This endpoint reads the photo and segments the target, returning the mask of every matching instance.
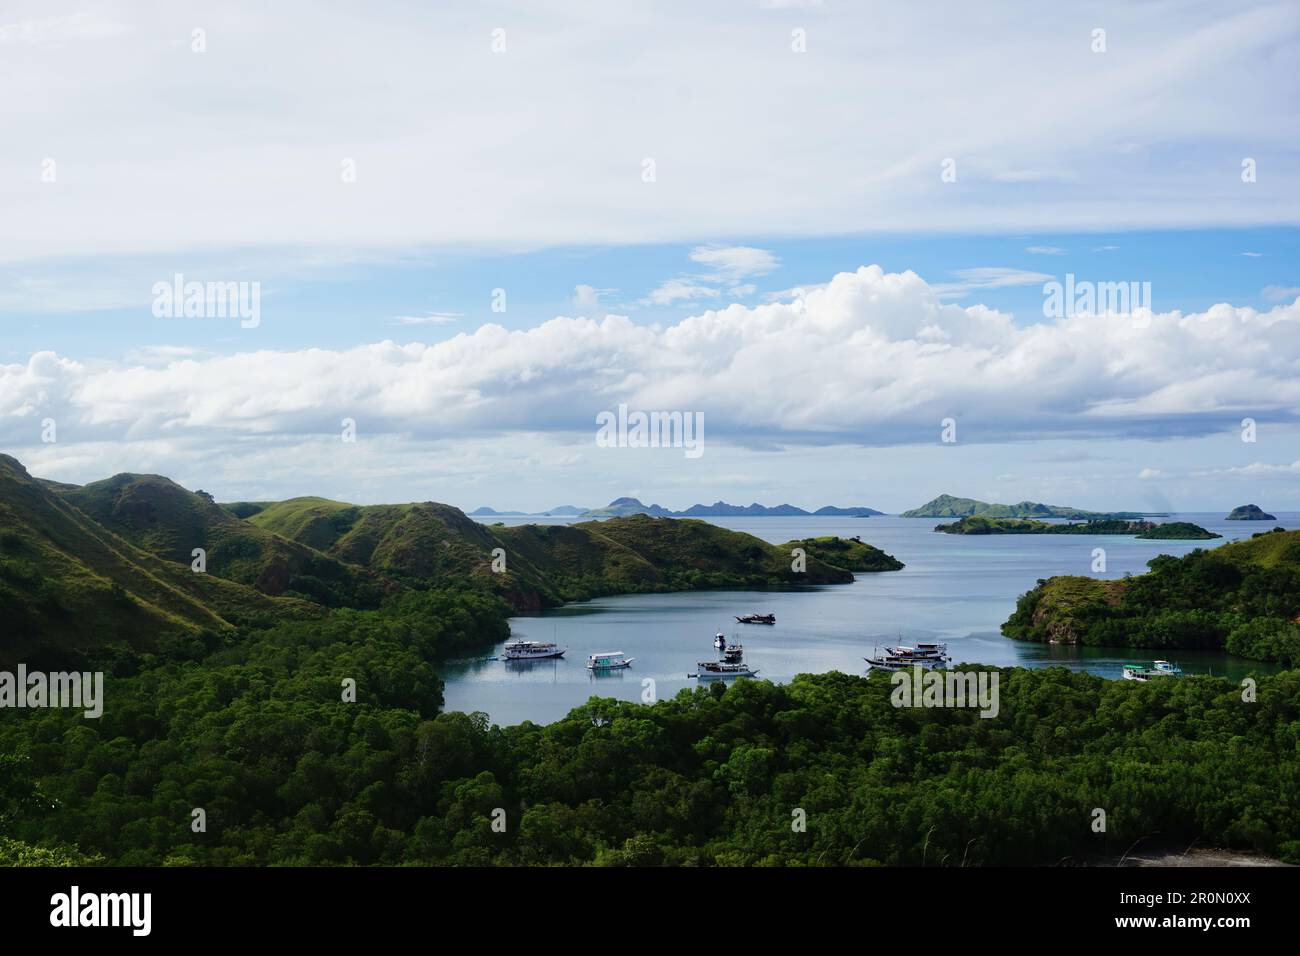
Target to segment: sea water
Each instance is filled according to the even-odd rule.
[[[1225,521],[1222,514],[1193,514],[1157,519],[1189,521],[1225,536],[1212,541],[1163,541],[1111,535],[949,535],[932,531],[944,519],[803,517],[709,518],[709,522],[780,544],[793,539],[831,535],[858,536],[907,564],[901,572],[859,573],[851,584],[763,591],[709,591],[608,597],[511,619],[512,638],[556,642],[568,649],[564,659],[530,662],[488,661],[502,646],[488,647],[471,658],[443,665],[446,710],[485,711],[494,723],[551,722],[595,695],[642,701],[645,678],[652,678],[659,700],[693,686],[696,661],[718,659],[712,641],[718,631],[745,645],[745,661],[759,670],[759,678],[786,682],[799,673],[867,673],[865,659],[878,646],[934,640],[947,642],[954,663],[975,662],[1004,666],[1064,666],[1118,679],[1123,663],[1162,657],[1178,662],[1187,674],[1211,673],[1235,678],[1274,671],[1278,668],[1217,652],[1098,648],[1027,643],[1002,637],[1000,627],[1014,609],[1017,598],[1042,578],[1070,573],[1112,579],[1145,572],[1148,560],[1159,554],[1182,555],[1198,547],[1213,547],[1277,527],[1300,528],[1300,513],[1277,513],[1277,521]],[[636,661],[627,669],[594,676],[585,667],[588,654],[621,650]],[[735,617],[749,613],[776,614],[775,626],[737,624]],[[1092,572],[1094,548],[1106,549],[1106,573]],[[500,518],[506,523],[567,523],[576,519]]]

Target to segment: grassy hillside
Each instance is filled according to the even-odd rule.
[[[1149,561],[1150,573],[1117,581],[1101,581],[1087,577],[1061,576],[1043,580],[1018,600],[1016,610],[1001,629],[1009,637],[1030,641],[1124,647],[1225,649],[1240,656],[1300,664],[1300,532],[1277,529],[1209,551],[1199,549],[1179,558],[1163,555]]]
[[[555,586],[522,555],[506,555],[504,573],[492,571],[493,549],[507,547],[489,528],[450,506],[432,502],[389,505],[358,506],[316,497],[303,497],[266,505],[248,519],[250,524],[349,563],[364,566],[391,579],[415,586],[458,587],[491,590],[521,611],[560,603],[562,599]]]
[[[102,656],[116,646],[151,652],[176,638],[228,631],[238,622],[314,614],[311,606],[299,601],[272,598],[212,575],[194,574],[188,566],[166,561],[137,547],[98,524],[44,484],[32,478],[17,460],[0,454],[0,618],[4,623],[0,661],[54,664],[78,661],[91,650]]]
[[[797,547],[803,548],[808,556],[829,565],[855,572],[866,573],[901,570],[905,565],[894,557],[858,538],[841,538],[836,536],[791,540],[781,546],[781,550],[788,553]]]
[[[304,602],[337,608],[371,609],[415,591],[447,590],[496,596],[517,612],[613,593],[849,582],[855,570],[891,570],[902,565],[867,544],[827,538],[803,543],[809,556],[804,573],[793,571],[792,543],[782,547],[702,521],[635,516],[563,526],[485,526],[450,506],[434,503],[358,506],[316,497],[220,506],[205,492],[188,490],[162,476],[125,474],[79,487],[32,479],[18,462],[6,457],[0,470],[0,609],[13,634],[4,647],[10,658],[78,653],[94,645],[148,651],[178,636],[226,632],[237,623],[273,623],[279,616],[319,613]],[[191,570],[193,549],[206,549],[206,574]]]
[[[483,525],[449,506],[434,503],[358,506],[317,498],[299,498],[265,506],[247,520],[254,525],[408,583],[423,582],[491,590],[521,611],[615,593],[730,587],[739,588],[805,583],[810,584],[843,583],[853,579],[849,569],[811,552],[806,574],[792,572],[790,547],[778,548],[749,534],[726,530],[704,521],[635,515],[568,525]],[[504,550],[504,573],[492,571],[493,550]],[[845,560],[866,562],[869,545],[860,545]],[[871,563],[888,564],[886,555]]]
[[[203,492],[192,492],[160,475],[121,474],[76,488],[59,490],[63,497],[100,524],[141,548],[164,559],[189,565],[195,548],[206,550],[207,573],[256,588],[267,595],[295,595],[329,606],[374,607],[393,588],[355,563],[351,565],[238,518]]]
[[[783,584],[822,584],[851,582],[854,576],[847,569],[830,565],[809,553],[806,572],[797,572],[792,569],[793,556],[788,548],[772,545],[752,535],[725,529],[701,520],[631,516],[625,518],[579,524],[574,527],[625,546],[661,570],[671,588],[720,587],[761,587]]]

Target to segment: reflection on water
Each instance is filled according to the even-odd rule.
[[[511,620],[513,638],[555,641],[570,650],[563,659],[513,662],[483,661],[502,648],[487,648],[475,658],[443,666],[447,710],[486,711],[495,723],[551,722],[594,695],[641,701],[645,678],[652,678],[659,699],[697,683],[687,677],[699,661],[719,659],[712,638],[720,631],[745,645],[745,660],[767,679],[785,682],[798,673],[866,673],[865,659],[875,646],[931,640],[948,641],[954,663],[975,662],[1006,666],[1063,666],[1118,679],[1123,663],[1165,658],[1178,662],[1187,674],[1213,674],[1232,678],[1274,672],[1276,667],[1215,652],[1136,650],[1029,644],[1002,638],[999,628],[1014,608],[1016,598],[1041,578],[1059,574],[1091,574],[1092,548],[1106,548],[1109,579],[1143,571],[1149,558],[1223,543],[1142,540],[1117,536],[956,536],[933,533],[934,520],[875,517],[867,519],[813,518],[714,519],[715,523],[778,543],[813,535],[859,535],[907,563],[903,571],[860,575],[849,585],[747,592],[702,592],[610,597]],[[1224,522],[1221,515],[1176,515],[1169,520],[1191,520],[1234,540],[1277,525],[1300,527],[1300,515],[1279,514],[1277,523]],[[586,655],[613,647],[636,659],[630,669],[594,674],[585,667]],[[740,625],[735,615],[776,613],[777,625]]]

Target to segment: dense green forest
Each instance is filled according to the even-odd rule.
[[[1000,714],[983,720],[974,709],[894,707],[888,676],[804,675],[785,686],[756,680],[689,690],[650,706],[595,698],[554,724],[491,727],[483,714],[440,713],[435,658],[473,635],[499,636],[499,619],[486,598],[426,593],[404,608],[373,612],[339,611],[322,623],[290,622],[216,646],[177,647],[174,658],[141,661],[111,680],[111,705],[98,721],[57,709],[0,716],[0,862],[97,862],[154,865],[350,864],[905,864],[943,866],[1079,862],[1121,853],[1139,839],[1180,848],[1194,841],[1300,859],[1300,671],[1261,678],[1252,703],[1227,679],[1195,677],[1136,685],[1058,669],[1001,671]],[[356,703],[342,701],[339,682],[350,675],[358,684]],[[1094,807],[1106,811],[1106,833],[1093,832]],[[191,831],[195,808],[206,811],[206,832]],[[803,810],[806,832],[791,826]]]
[[[1212,550],[1197,549],[1182,557],[1162,555],[1149,562],[1150,573],[1109,581],[1077,576],[1064,576],[1043,580],[1018,600],[1016,610],[1002,628],[1005,635],[1022,640],[1124,647],[1223,649],[1243,657],[1300,667],[1300,532],[1278,529]]]
[[[0,455],[0,658],[107,671],[106,704],[98,720],[67,709],[0,710],[0,864],[260,865],[265,864],[917,864],[950,866],[1087,861],[1116,855],[1140,839],[1183,846],[1193,840],[1300,860],[1300,670],[1260,679],[1254,700],[1226,680],[1198,677],[1136,685],[1058,670],[1000,670],[1000,708],[992,720],[964,708],[895,708],[888,676],[802,675],[786,686],[751,680],[696,689],[650,705],[595,698],[554,724],[493,727],[482,714],[443,713],[439,662],[504,640],[509,616],[524,607],[596,592],[839,581],[902,563],[855,539],[809,539],[776,546],[701,522],[637,517],[562,527],[486,527],[439,503],[363,507],[317,499],[223,506],[156,476],[123,476],[80,488],[37,480]],[[1296,532],[1223,548],[1185,564],[1158,558],[1151,574],[1128,582],[1095,582],[1151,609],[1230,583],[1214,613],[1240,616],[1237,632],[1294,618]],[[186,560],[195,541],[208,550],[209,570],[196,574]],[[795,546],[806,550],[807,572],[790,567]],[[506,553],[509,571],[490,570],[496,547]],[[1095,808],[1107,812],[1106,832],[1093,831]]]

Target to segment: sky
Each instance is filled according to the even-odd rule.
[[[630,495],[678,509],[700,501],[859,505],[900,512],[940,493],[1101,509],[1217,511],[1252,501],[1269,510],[1300,510],[1300,79],[1300,9],[1294,3],[1077,3],[1046,16],[1034,3],[898,4],[833,2],[364,4],[46,3],[0,6],[0,447],[39,476],[80,483],[124,471],[161,473],[230,501],[317,494],[364,503],[415,500],[533,511]],[[601,445],[597,416],[623,406],[702,419],[702,451]],[[160,307],[160,290],[185,281],[237,284],[257,317]],[[1054,297],[1052,285],[1133,290],[1124,304]]]

